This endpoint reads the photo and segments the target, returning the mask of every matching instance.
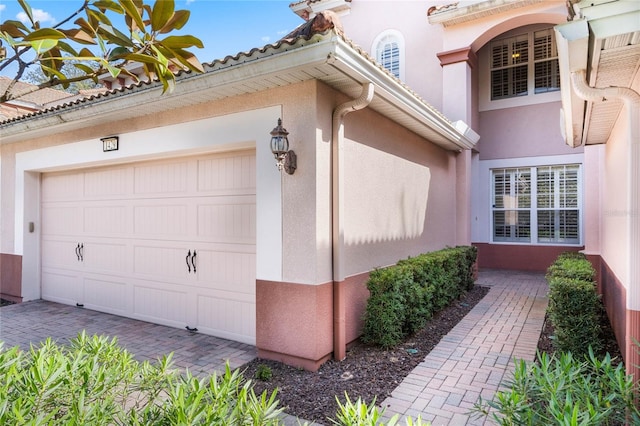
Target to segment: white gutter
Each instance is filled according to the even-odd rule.
[[[637,261],[640,257],[640,120],[640,94],[632,89],[624,87],[592,88],[587,84],[585,69],[571,73],[573,87],[577,95],[589,102],[603,101],[609,99],[618,99],[623,101],[627,112],[629,153],[627,164],[628,183],[627,198],[627,225],[629,232],[627,242],[628,251],[627,280],[628,284],[627,291],[627,309],[640,311],[640,262]]]
[[[334,359],[341,360],[346,357],[346,330],[345,307],[340,284],[345,279],[343,254],[344,240],[344,232],[342,220],[344,213],[344,183],[341,177],[344,173],[343,153],[344,149],[344,118],[347,114],[367,107],[373,99],[374,93],[374,86],[370,81],[363,85],[361,95],[357,98],[340,105],[334,109],[332,120],[331,159],[332,193],[332,241],[334,320]]]

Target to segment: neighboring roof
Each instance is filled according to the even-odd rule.
[[[60,103],[61,100],[70,96],[69,93],[51,88],[39,89],[34,85],[25,82],[17,81],[13,87],[12,92],[19,94],[25,93],[25,95],[11,101],[0,103],[0,121],[19,117],[43,109],[50,103]],[[5,92],[13,80],[4,76],[0,76],[0,95]]]
[[[18,95],[25,93],[25,95],[19,97],[19,101],[31,103],[35,105],[44,105],[48,103],[61,100],[71,95],[67,92],[66,92],[50,88],[39,89],[34,85],[25,82],[17,81],[13,88],[12,92]],[[12,81],[12,79],[4,76],[0,76],[0,93],[4,93],[7,88]]]
[[[547,1],[545,0],[477,0],[473,2],[467,1],[462,6],[459,2],[443,5],[433,6],[428,9],[428,22],[432,24],[439,23],[446,27],[467,22],[530,5]]]
[[[64,131],[99,123],[143,116],[182,107],[270,89],[309,80],[319,80],[352,98],[359,97],[364,83],[373,82],[376,93],[369,107],[427,139],[449,150],[458,150],[472,148],[477,141],[477,135],[461,122],[453,123],[380,65],[366,52],[340,33],[331,30],[324,33],[284,40],[203,65],[206,71],[200,74],[184,71],[177,73],[177,84],[173,92],[160,95],[163,86],[158,82],[144,82],[76,100],[20,117],[0,122],[1,143],[11,143],[57,131]]]

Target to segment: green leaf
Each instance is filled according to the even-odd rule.
[[[57,78],[62,81],[67,79],[67,78],[64,74],[57,70],[41,64],[41,67],[44,74],[49,77],[55,76]]]
[[[86,11],[89,17],[90,16],[95,21],[95,25],[96,29],[100,24],[105,24],[111,26],[112,24],[108,17],[103,13],[98,10],[87,9]]]
[[[128,49],[125,47],[120,46],[115,48],[109,53],[108,60],[111,61],[122,59],[123,59],[130,53]]]
[[[130,38],[115,28],[109,25],[100,24],[98,28],[98,33],[103,37],[109,41],[119,46],[132,47],[134,46]]]
[[[203,44],[201,40],[193,36],[189,35],[185,35],[183,36],[169,36],[162,40],[159,40],[159,44],[160,44],[168,48],[180,48],[178,49],[193,47],[203,48]]]
[[[130,17],[137,26],[137,28],[131,27],[131,31],[137,29],[142,31],[145,27],[145,25],[140,14],[139,8],[136,5],[133,0],[118,0],[121,6],[124,8],[126,15]]]
[[[41,54],[53,48],[57,45],[57,40],[47,39],[43,40],[39,40],[33,41],[29,43],[34,50],[39,54]]]
[[[190,11],[186,10],[177,10],[169,20],[159,31],[159,33],[164,34],[172,31],[181,29],[187,22],[190,15]]]
[[[24,37],[24,41],[48,40],[57,40],[66,38],[66,36],[63,32],[50,28],[44,28],[30,33]]]
[[[124,10],[117,2],[110,0],[100,0],[92,2],[92,5],[97,8],[104,12],[107,10],[110,10],[115,12],[119,14],[124,14]]]
[[[34,23],[32,10],[29,4],[24,0],[18,0],[19,3],[22,8],[27,15],[29,19],[32,24]]]
[[[71,55],[72,56],[78,56],[78,52],[70,45],[67,43],[63,41],[59,40],[58,43],[58,47],[63,51]]]
[[[163,28],[166,24],[173,16],[175,7],[174,0],[164,0],[160,1],[156,1],[153,7],[151,18],[151,25],[153,31],[157,31]]]
[[[131,53],[121,58],[129,61],[145,63],[155,65],[153,66],[159,65],[162,63],[154,57],[142,54],[135,53]]]
[[[79,69],[85,73],[85,74],[90,75],[94,73],[95,71],[94,69],[89,66],[85,64],[79,63],[75,63],[72,65],[78,69]]]

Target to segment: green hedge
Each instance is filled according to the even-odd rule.
[[[371,271],[367,286],[370,292],[364,317],[363,341],[385,347],[395,346],[408,336],[423,328],[432,316],[474,286],[474,268],[477,256],[477,248],[470,246],[458,246],[424,254],[400,261],[395,265],[387,268]]]
[[[557,349],[563,352],[571,352],[575,355],[587,355],[589,346],[597,353],[602,349],[603,343],[599,324],[602,306],[595,284],[595,270],[585,256],[579,253],[565,253],[560,255],[548,269],[546,277],[550,287],[548,312],[550,320],[554,328],[554,344]]]

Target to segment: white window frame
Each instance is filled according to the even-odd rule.
[[[484,111],[557,101],[561,100],[560,89],[536,93],[535,84],[535,70],[536,64],[553,60],[557,60],[557,49],[554,38],[553,26],[545,25],[536,25],[509,32],[490,41],[481,49],[479,58],[480,62],[479,73],[480,82],[479,110]],[[527,68],[527,94],[515,95],[496,99],[492,99],[492,71],[496,69],[506,69],[516,67],[518,62],[514,60],[502,67],[494,68],[492,49],[492,44],[515,39],[519,37],[526,37],[528,49]],[[534,33],[549,31],[552,38],[551,49],[551,56],[540,59],[535,58],[536,47],[534,40]]]
[[[558,164],[529,164],[520,166],[508,165],[501,167],[491,167],[489,171],[490,187],[489,193],[490,199],[488,220],[490,225],[490,242],[498,244],[548,245],[553,246],[582,246],[584,230],[583,225],[584,221],[583,194],[583,168],[581,163],[569,162]],[[563,166],[577,166],[577,206],[570,208],[561,207],[558,202],[558,197],[554,197],[555,203],[551,211],[578,210],[578,232],[577,241],[548,241],[538,236],[538,212],[550,209],[538,206],[538,170],[545,167],[556,169]],[[524,238],[504,239],[496,238],[494,219],[494,212],[502,211],[502,207],[496,207],[495,200],[494,173],[503,170],[524,172],[528,170],[530,178],[530,191],[528,195],[530,199],[530,205],[526,207],[514,205],[503,211],[529,211],[529,230],[530,238],[527,242]],[[553,181],[556,186],[559,182]]]
[[[401,80],[404,81],[405,77],[405,43],[404,36],[398,31],[394,29],[388,29],[379,34],[373,41],[371,51],[371,55],[376,58],[377,62],[387,69],[394,75]],[[398,72],[397,74],[385,66],[382,54],[387,51],[384,47],[391,43],[395,43],[398,50],[398,59],[397,63],[398,67]]]

